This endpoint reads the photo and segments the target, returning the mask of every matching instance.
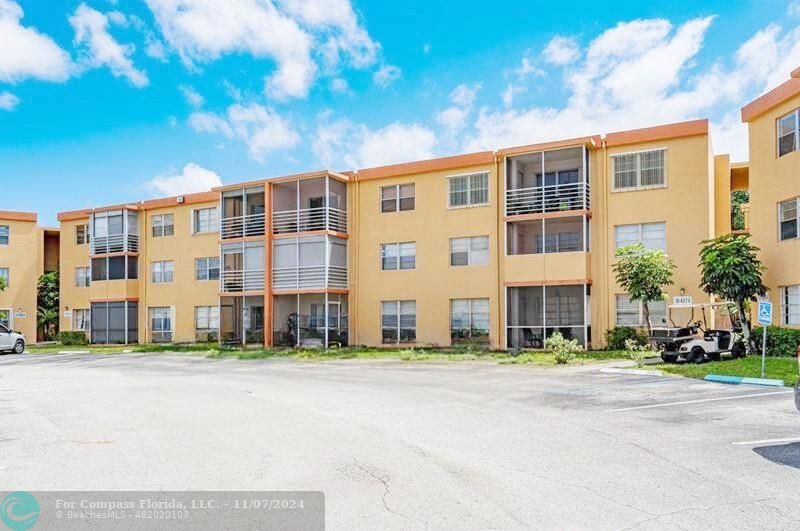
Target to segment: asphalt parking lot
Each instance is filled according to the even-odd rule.
[[[447,364],[357,361],[325,362],[210,360],[194,356],[148,355],[0,355],[0,477],[3,488],[34,490],[322,490],[326,496],[328,529],[797,529],[800,512],[800,417],[789,389],[723,385],[679,378],[600,373],[596,366],[550,369],[470,363]]]

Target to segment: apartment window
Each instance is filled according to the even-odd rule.
[[[382,342],[386,344],[408,343],[412,343],[416,341],[416,301],[396,301],[382,301],[381,306]]]
[[[220,270],[220,266],[219,257],[208,257],[204,258],[197,258],[195,261],[196,280],[204,281],[215,280],[219,280]]]
[[[778,119],[777,124],[778,150],[778,157],[782,156],[790,152],[800,149],[800,110],[796,110]]]
[[[489,203],[488,182],[488,173],[479,173],[475,174],[448,177],[448,203],[449,207],[456,207],[485,205]]]
[[[153,342],[168,342],[172,340],[172,320],[170,307],[151,307],[149,310],[151,338]]]
[[[480,299],[451,299],[450,304],[450,317],[451,339],[452,344],[463,343],[489,343],[489,298]]]
[[[154,215],[151,219],[151,226],[152,236],[155,237],[172,236],[174,233],[174,214],[162,214],[160,215]]]
[[[8,225],[0,225],[0,245],[9,245],[10,229]]]
[[[0,278],[4,280],[5,282],[5,286],[9,288],[10,282],[10,269],[6,267],[2,267],[4,268],[0,268]]]
[[[138,265],[137,258],[133,256],[115,256],[113,257],[94,258],[91,262],[91,281],[119,280],[126,279],[138,279]]]
[[[90,309],[72,309],[72,331],[81,331],[88,332],[91,330],[90,325]]]
[[[90,284],[91,276],[89,267],[76,267],[75,270],[75,287],[88,287]]]
[[[793,285],[791,286],[785,286],[780,288],[781,310],[781,325],[800,325],[800,285]]]
[[[415,209],[415,183],[407,183],[409,184],[394,185],[381,187],[381,213],[391,212],[411,210]]]
[[[193,210],[193,220],[192,224],[193,234],[207,233],[211,233],[219,231],[219,221],[218,210],[215,206],[211,208]]]
[[[613,156],[614,176],[613,189],[618,190],[642,189],[665,186],[665,169],[666,149],[624,154]]]
[[[172,283],[174,275],[174,261],[157,261],[151,263],[151,282],[155,284],[160,283]]]
[[[628,295],[616,295],[616,326],[646,326],[643,308],[641,301],[631,301]],[[653,301],[648,304],[650,315],[650,320],[653,325],[660,325],[666,322],[666,301]]]
[[[415,242],[406,242],[404,243],[399,243],[381,244],[381,264],[382,270],[415,269],[416,250],[416,246]]]
[[[635,224],[629,225],[620,225],[615,227],[615,248],[618,249],[633,244],[640,243],[647,249],[660,249],[666,251],[666,225],[663,221],[658,223]]]
[[[455,238],[450,239],[450,266],[487,265],[489,260],[489,236],[479,236],[477,237]]]
[[[197,306],[195,309],[195,334],[197,339],[201,341],[215,340],[218,336],[220,315],[218,306]]]
[[[88,224],[83,224],[75,226],[75,241],[76,245],[84,245],[89,243],[89,228]]]
[[[779,203],[779,237],[781,241],[785,240],[798,238],[800,231],[798,227],[800,223],[800,216],[798,216],[798,198]]]

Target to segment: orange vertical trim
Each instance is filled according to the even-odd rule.
[[[272,231],[272,185],[269,181],[264,184],[265,202],[265,288],[264,295],[265,299],[264,304],[264,341],[265,347],[271,347],[273,343],[273,318],[272,314],[273,310],[272,283],[272,242],[273,238]]]

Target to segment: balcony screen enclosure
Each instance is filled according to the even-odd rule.
[[[583,345],[587,345],[590,338],[590,324],[587,319],[589,303],[589,286],[582,285],[514,287],[507,288],[507,347],[512,348],[530,348],[537,349],[544,348],[544,339],[559,331],[566,339],[576,339]]]
[[[115,344],[136,343],[138,339],[138,302],[100,302],[91,304],[91,342],[99,344]]]

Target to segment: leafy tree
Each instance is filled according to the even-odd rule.
[[[749,203],[749,191],[743,190],[739,190],[731,192],[731,230],[746,230],[746,223],[745,214],[741,205]]]
[[[749,352],[751,348],[750,339],[751,324],[748,309],[749,303],[766,294],[767,288],[762,281],[762,274],[766,269],[758,257],[759,248],[752,245],[748,234],[740,235],[728,234],[717,238],[703,241],[700,253],[701,283],[700,287],[704,291],[721,299],[735,303],[741,319],[745,344]]]
[[[5,277],[0,277],[0,292],[4,291],[5,290],[7,286],[6,282]]]
[[[58,272],[49,272],[40,276],[37,288],[37,321],[43,332],[44,338],[47,339],[54,337],[57,331],[59,303],[59,277]]]
[[[650,319],[649,303],[664,300],[667,296],[664,287],[673,284],[672,278],[675,267],[674,263],[664,251],[659,249],[646,249],[640,242],[616,250],[616,255],[618,262],[612,266],[617,282],[628,294],[631,301],[638,301],[642,303],[648,334],[652,327]]]

